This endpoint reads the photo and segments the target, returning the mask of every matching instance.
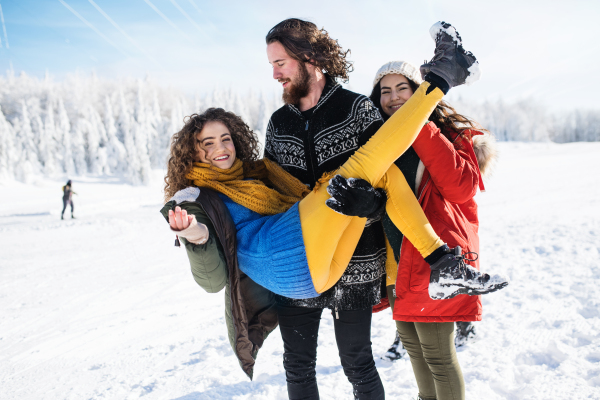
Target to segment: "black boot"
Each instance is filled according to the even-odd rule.
[[[491,276],[480,272],[474,268],[466,264],[464,260],[474,261],[478,258],[469,259],[464,256],[459,245],[431,265],[431,271],[429,289],[429,294],[431,298],[435,300],[442,299],[449,299],[461,294],[476,295],[480,295],[493,292],[503,288],[509,284],[508,279],[497,275]],[[470,252],[465,255],[473,254],[477,257],[476,253]]]
[[[479,64],[473,54],[464,50],[460,36],[453,26],[444,22],[439,22],[430,27],[430,33],[436,44],[434,57],[420,67],[420,72],[425,81],[433,81],[426,76],[430,73],[434,74],[443,79],[447,83],[450,88],[464,84],[471,84],[478,80],[480,76]]]
[[[468,342],[473,342],[476,336],[476,333],[472,322],[456,322],[455,339],[455,347],[460,347],[464,346]]]
[[[397,331],[396,333],[395,339],[391,347],[387,351],[381,359],[386,359],[393,362],[403,357],[407,352],[401,343],[399,335]]]

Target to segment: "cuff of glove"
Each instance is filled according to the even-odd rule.
[[[377,219],[382,218],[384,214],[386,209],[387,197],[386,193],[384,189],[376,189],[376,191],[378,195],[378,205],[377,209],[367,216],[368,219]]]
[[[205,244],[209,237],[209,232],[205,224],[199,224],[196,220],[195,216],[193,216],[193,219],[190,224],[186,229],[180,230],[170,229],[180,237],[184,238],[189,242],[195,244]]]

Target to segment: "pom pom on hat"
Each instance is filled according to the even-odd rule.
[[[410,63],[402,61],[392,61],[385,64],[378,70],[373,83],[373,87],[385,76],[391,74],[400,74],[404,76],[418,85],[422,83],[421,75],[418,69]]]

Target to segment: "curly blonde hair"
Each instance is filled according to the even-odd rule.
[[[236,151],[236,158],[246,163],[251,163],[259,159],[260,148],[257,136],[241,118],[232,112],[228,112],[221,108],[210,108],[200,114],[194,114],[184,119],[184,127],[178,132],[174,134],[171,140],[170,154],[167,166],[167,173],[165,177],[164,198],[166,203],[178,191],[193,184],[186,177],[193,166],[195,156],[198,151],[196,137],[197,133],[201,132],[207,122],[216,121],[223,123],[229,129]]]
[[[325,29],[320,29],[313,23],[295,18],[291,18],[281,22],[272,28],[268,33],[266,37],[266,41],[267,45],[275,42],[281,43],[290,57],[302,62],[308,62],[316,66],[329,76],[335,79],[339,78],[344,82],[348,82],[349,78],[349,73],[353,71],[352,63],[346,59],[351,50],[344,51],[337,40],[331,38]]]

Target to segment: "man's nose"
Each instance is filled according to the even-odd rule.
[[[273,79],[278,79],[282,77],[282,75],[278,68],[273,68]]]

